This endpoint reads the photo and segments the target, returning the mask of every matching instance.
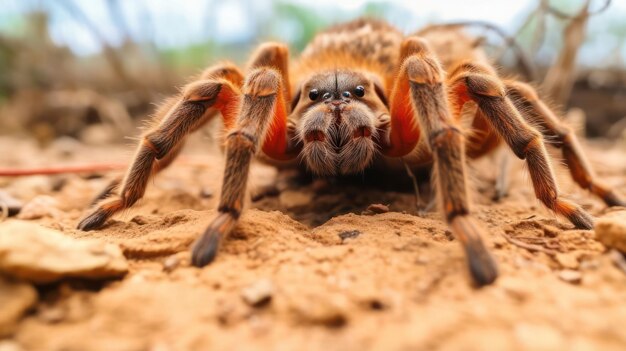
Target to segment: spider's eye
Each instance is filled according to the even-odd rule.
[[[327,100],[331,98],[332,98],[332,94],[330,92],[326,92],[323,96],[322,98],[325,100]]]
[[[319,96],[319,91],[316,89],[311,89],[309,93],[309,98],[313,101],[317,100],[317,99]]]
[[[350,98],[351,97],[351,93],[348,91],[344,91],[342,94],[342,96],[346,98]]]
[[[355,88],[354,93],[357,97],[363,97],[365,93],[365,88],[362,86],[360,85]]]

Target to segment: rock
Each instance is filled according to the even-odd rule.
[[[389,212],[389,208],[387,205],[379,204],[372,204],[368,206],[366,210],[361,213],[364,215],[369,215],[380,214]]]
[[[214,195],[214,193],[212,189],[207,187],[203,187],[200,191],[199,193],[199,197],[204,199],[208,199],[213,197]]]
[[[23,314],[35,304],[37,300],[37,292],[31,285],[26,283],[13,281],[0,276],[0,337],[6,336],[13,332],[17,323]]]
[[[558,228],[554,226],[550,225],[544,225],[543,227],[544,235],[547,237],[554,238],[558,236],[560,234],[561,230]]]
[[[0,351],[23,351],[24,349],[16,342],[12,340],[7,339],[5,340],[0,340]]]
[[[572,253],[558,253],[555,257],[557,261],[563,268],[570,269],[576,269],[579,267],[579,263],[576,256]]]
[[[8,193],[0,190],[0,211],[5,205],[8,210],[8,217],[13,216],[19,213],[23,206],[22,202],[18,200],[13,197]]]
[[[609,248],[614,248],[626,254],[626,211],[617,211],[606,217],[598,219],[595,224],[595,231],[596,239]]]
[[[353,230],[349,231],[343,231],[338,234],[338,235],[342,241],[347,240],[345,239],[350,239],[358,237],[361,233],[360,231],[356,230]]]
[[[313,199],[313,194],[308,192],[288,190],[282,192],[279,196],[280,203],[288,209],[293,210],[301,208],[306,206],[310,204]]]
[[[580,284],[582,280],[582,274],[578,271],[567,269],[566,269],[559,272],[558,277],[562,280],[569,283],[574,284]]]
[[[258,307],[266,304],[270,302],[272,297],[273,291],[273,286],[272,282],[268,279],[262,279],[242,290],[242,297],[246,303],[247,303],[251,306]]]
[[[17,217],[19,219],[30,220],[37,219],[45,217],[50,217],[55,218],[59,216],[61,212],[58,208],[58,204],[57,200],[52,197],[45,195],[39,195],[24,205]]]
[[[175,255],[171,255],[166,258],[163,262],[163,271],[168,272],[168,273],[173,271],[179,266],[181,262],[180,258]]]
[[[92,239],[73,239],[56,230],[49,229],[33,223],[16,220],[11,220],[0,224],[0,272],[18,278],[37,283],[48,283],[68,277],[99,279],[119,277],[128,272],[128,264],[119,246]]]

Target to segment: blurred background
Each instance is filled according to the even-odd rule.
[[[209,64],[223,58],[244,64],[253,47],[264,40],[279,40],[289,44],[295,57],[317,31],[331,24],[362,16],[385,18],[408,34],[426,25],[454,23],[479,37],[503,73],[515,75],[538,86],[554,105],[590,137],[626,138],[626,0],[524,0],[512,1],[490,0],[415,0],[411,1],[323,0],[308,1],[234,0],[190,0],[184,1],[152,0],[0,0],[0,135],[34,137],[42,147],[61,136],[92,144],[103,144],[124,141],[124,137],[137,135],[137,127],[154,109],[154,105],[170,94]]]

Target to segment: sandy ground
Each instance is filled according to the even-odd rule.
[[[1,345],[26,350],[373,350],[626,350],[626,274],[617,267],[611,254],[594,239],[594,231],[573,230],[571,225],[545,211],[535,199],[522,163],[514,161],[510,196],[498,203],[492,201],[495,168],[488,158],[471,163],[476,214],[490,231],[486,239],[499,265],[501,276],[494,285],[480,289],[472,288],[461,249],[435,211],[418,217],[413,193],[373,189],[357,185],[333,184],[320,189],[319,183],[282,182],[282,194],[251,203],[234,235],[225,242],[215,263],[200,270],[189,266],[188,247],[205,228],[215,213],[223,160],[218,152],[197,141],[178,162],[154,180],[144,200],[99,231],[83,232],[73,229],[91,198],[114,174],[99,178],[75,176],[0,178],[0,186],[24,201],[41,194],[49,195],[58,201],[58,211],[35,221],[77,238],[98,238],[121,245],[132,269],[124,279],[105,282],[67,281],[38,288],[38,306],[21,320],[14,335]],[[31,142],[0,138],[0,149],[17,151],[2,155],[0,165],[25,166],[128,160],[130,147],[77,146],[65,141],[41,152]],[[597,143],[587,147],[600,177],[626,195],[626,147]],[[598,217],[613,211],[572,184],[564,170],[559,174],[563,191]],[[251,188],[255,189],[272,182],[277,172],[265,166],[254,164]],[[360,214],[373,203],[389,204],[390,212],[376,215]],[[543,248],[535,252],[510,243],[506,237]],[[252,306],[243,296],[262,294],[260,305]]]

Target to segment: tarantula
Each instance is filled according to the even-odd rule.
[[[536,196],[547,208],[565,217],[578,228],[592,229],[593,219],[584,209],[560,196],[551,163],[545,148],[543,135],[561,150],[574,180],[612,206],[626,203],[597,180],[573,133],[539,97],[529,84],[500,78],[474,40],[455,29],[427,28],[408,36],[383,21],[362,19],[332,27],[318,34],[295,62],[290,63],[287,45],[276,43],[263,43],[253,54],[245,75],[232,63],[220,63],[205,70],[198,79],[186,85],[179,95],[167,101],[156,113],[154,127],[145,133],[123,181],[115,182],[105,190],[97,207],[79,223],[78,228],[88,230],[98,229],[114,214],[131,206],[143,196],[149,177],[170,164],[178,154],[187,135],[204,125],[220,112],[225,129],[226,165],[218,213],[208,228],[192,247],[192,263],[200,268],[215,258],[220,243],[235,227],[243,209],[251,160],[255,156],[280,167],[300,167],[317,176],[331,177],[359,173],[370,167],[400,173],[404,161],[414,169],[431,167],[436,180],[439,203],[452,232],[464,248],[471,276],[478,286],[489,284],[497,278],[497,266],[482,241],[484,229],[471,214],[467,188],[465,157],[476,158],[488,154],[504,141],[517,157],[526,161]],[[470,134],[462,130],[460,120],[469,113],[471,120]],[[118,196],[105,199],[119,184],[122,188]],[[539,121],[541,133],[531,125],[530,120]]]

